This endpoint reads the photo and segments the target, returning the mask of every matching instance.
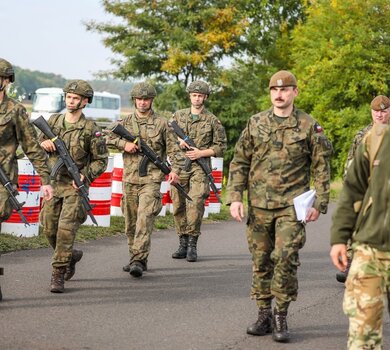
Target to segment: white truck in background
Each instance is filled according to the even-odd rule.
[[[107,92],[94,92],[94,95],[92,103],[88,104],[83,110],[84,115],[88,118],[94,120],[100,124],[106,124],[117,121],[120,117],[121,107],[121,99],[120,95],[114,94]],[[47,120],[53,113],[62,113],[66,112],[64,94],[62,88],[51,87],[49,88],[40,88],[35,91],[32,98],[32,105],[31,120],[35,120],[41,115]]]

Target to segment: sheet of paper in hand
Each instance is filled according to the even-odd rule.
[[[297,216],[297,220],[302,222],[306,222],[305,220],[308,209],[311,208],[314,202],[315,198],[316,191],[314,190],[310,190],[298,196],[293,199],[295,211]]]

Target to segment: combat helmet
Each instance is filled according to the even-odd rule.
[[[209,85],[205,82],[200,80],[196,80],[196,81],[191,82],[188,86],[186,90],[189,93],[198,93],[206,95],[209,95],[211,92]]]
[[[90,84],[83,80],[70,80],[70,81],[66,83],[63,89],[64,93],[72,93],[88,98],[88,103],[91,103],[93,99],[94,93],[94,92]]]
[[[131,88],[130,95],[131,99],[138,98],[142,98],[146,99],[155,98],[157,94],[156,89],[150,84],[146,82],[141,82],[136,84]]]
[[[14,82],[15,78],[15,75],[14,70],[10,62],[2,58],[0,58],[0,77],[10,78],[10,82]]]

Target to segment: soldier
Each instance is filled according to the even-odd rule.
[[[258,308],[258,320],[247,328],[248,334],[261,336],[272,332],[274,340],[278,342],[288,342],[290,337],[287,325],[287,313],[290,302],[296,300],[298,287],[297,270],[299,264],[299,250],[304,246],[306,238],[304,223],[298,221],[293,204],[293,198],[309,190],[312,180],[316,191],[316,196],[313,206],[308,210],[305,222],[316,221],[321,213],[326,213],[329,199],[330,185],[330,171],[329,158],[332,152],[331,144],[324,134],[320,125],[309,115],[294,106],[294,100],[298,93],[296,78],[291,72],[281,70],[272,76],[269,83],[270,97],[273,107],[251,117],[242,133],[236,146],[233,160],[230,165],[227,193],[231,216],[239,222],[244,216],[243,191],[248,189],[248,202],[247,237],[249,249],[252,255],[253,271],[251,297],[256,300]],[[275,298],[275,307],[272,315],[272,298]]]
[[[331,258],[334,265],[341,271],[345,270],[347,266],[347,241],[352,240],[353,257],[346,283],[343,305],[344,312],[349,318],[348,349],[382,349],[384,294],[387,293],[389,313],[390,311],[390,300],[389,296],[390,286],[390,231],[388,220],[390,214],[388,200],[390,177],[390,133],[389,126],[381,123],[374,123],[372,128],[363,139],[355,154],[353,161],[347,171],[337,209],[334,214],[331,232]],[[390,99],[382,98],[380,105],[381,110],[390,109]]]
[[[374,98],[371,102],[371,112],[372,122],[361,130],[357,132],[348,153],[346,167],[345,165],[344,177],[346,176],[347,170],[353,159],[356,151],[358,147],[367,133],[371,130],[372,126],[376,123],[383,124],[388,124],[389,122],[390,111],[389,104],[390,99],[383,95],[379,95]],[[349,243],[347,246],[347,268],[343,271],[339,271],[336,275],[336,280],[344,284],[348,275],[349,268],[352,260],[353,252]]]
[[[179,139],[180,146],[186,156],[192,161],[189,169],[182,169],[180,176],[180,182],[192,199],[192,202],[188,202],[180,195],[176,189],[172,189],[173,213],[176,231],[179,238],[179,248],[172,254],[172,258],[179,259],[185,259],[190,262],[197,262],[197,243],[201,228],[205,202],[209,195],[210,189],[208,180],[205,174],[195,160],[199,158],[222,157],[227,145],[225,130],[218,118],[206,109],[204,105],[210,94],[210,89],[207,83],[200,81],[192,81],[187,88],[191,104],[190,108],[177,111],[172,118],[177,122],[179,126],[189,138],[193,140],[197,147],[191,147],[183,140]]]
[[[52,180],[55,194],[52,200],[43,202],[40,218],[43,227],[43,231],[54,251],[52,258],[52,272],[50,288],[51,293],[64,293],[64,280],[68,281],[74,276],[76,263],[81,259],[83,252],[73,248],[76,233],[81,224],[86,220],[87,214],[82,204],[80,196],[77,191],[77,187],[66,168],[62,166]],[[48,122],[55,135],[59,136],[64,142],[71,156],[80,170],[81,178],[87,188],[98,177],[105,171],[108,160],[108,151],[99,126],[93,121],[87,120],[82,111],[87,104],[92,102],[93,96],[93,89],[85,80],[71,80],[65,84],[63,89],[65,96],[66,114],[52,114]],[[53,167],[59,159],[54,142],[41,133],[40,140],[41,147],[49,154],[49,164]]]
[[[112,133],[109,137],[107,143],[115,147],[123,153],[124,170],[123,177],[123,196],[121,202],[121,208],[125,217],[125,232],[127,237],[130,259],[129,263],[123,267],[124,271],[129,272],[131,276],[139,279],[147,269],[147,263],[151,245],[151,237],[156,217],[162,209],[162,196],[160,190],[161,183],[164,179],[164,174],[154,164],[148,164],[146,176],[141,177],[139,173],[142,157],[139,151],[138,142],[130,142]],[[171,172],[168,176],[169,183],[177,183],[180,170],[176,165],[176,159],[179,148],[165,118],[156,113],[152,108],[152,103],[157,94],[155,89],[150,83],[142,82],[134,85],[130,93],[135,108],[134,112],[126,117],[120,122],[130,133],[143,141],[164,160],[168,154],[170,159],[173,163]]]
[[[15,81],[15,74],[12,65],[4,59],[0,58],[0,155],[0,166],[16,188],[18,181],[18,166],[16,153],[20,144],[23,151],[31,161],[41,177],[43,194],[45,200],[50,200],[53,195],[53,190],[50,184],[50,173],[47,164],[45,152],[39,146],[36,133],[34,128],[29,122],[27,113],[25,107],[15,100],[7,96],[6,91],[7,86]],[[12,212],[12,208],[8,200],[9,196],[8,192],[2,187],[0,187],[0,223],[8,219]],[[0,300],[2,299],[1,288],[0,290]]]

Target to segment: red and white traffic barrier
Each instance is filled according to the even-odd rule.
[[[102,174],[91,183],[89,190],[89,196],[90,202],[93,207],[92,213],[94,216],[99,226],[106,227],[110,227],[110,218],[112,187],[112,182],[114,162],[112,156],[108,156],[108,162],[107,167],[104,173]],[[83,225],[94,225],[89,215]]]
[[[221,196],[221,192],[223,177],[223,158],[219,158],[211,157],[211,162],[212,174],[214,178],[216,187],[217,187],[218,191],[218,195]],[[220,213],[221,208],[221,204],[218,200],[214,192],[210,187],[209,206],[209,213]]]
[[[112,181],[111,209],[111,216],[123,216],[123,214],[120,206],[121,200],[123,193],[122,185],[123,171],[123,158],[121,152],[113,155],[114,163]]]
[[[19,236],[30,237],[39,235],[39,223],[40,201],[40,196],[41,182],[40,177],[29,160],[26,157],[22,159],[18,159],[18,167],[19,171],[18,176],[18,180],[19,188],[18,186],[19,195],[16,197],[20,203],[26,202],[25,203],[22,208],[22,212],[27,219],[30,225],[24,224],[18,213],[14,209],[8,220],[7,220],[1,224],[1,232],[13,234]]]

